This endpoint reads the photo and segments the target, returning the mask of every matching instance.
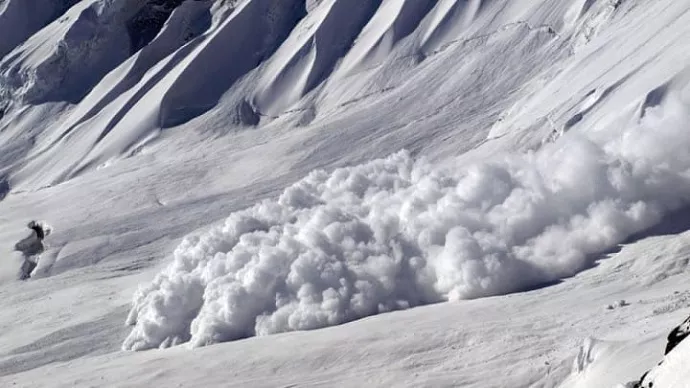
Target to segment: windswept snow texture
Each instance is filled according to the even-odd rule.
[[[188,237],[174,252],[174,262],[136,293],[128,321],[135,326],[122,348],[138,350],[190,342],[194,347],[251,336],[325,327],[384,312],[441,301],[483,297],[523,290],[573,275],[592,264],[594,255],[615,246],[627,237],[657,223],[664,213],[690,203],[690,137],[686,135],[690,118],[686,80],[670,81],[663,103],[645,108],[642,117],[622,128],[609,128],[606,138],[590,139],[571,133],[535,153],[512,155],[468,166],[438,165],[415,159],[405,152],[358,166],[337,169],[331,173],[316,171],[286,190],[277,200],[268,200],[232,215],[221,225],[198,237]]]

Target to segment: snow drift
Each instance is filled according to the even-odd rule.
[[[664,213],[690,202],[690,137],[687,132],[690,121],[687,81],[680,78],[666,84],[661,102],[652,106],[645,101],[630,110],[636,112],[627,124],[590,138],[571,132],[534,153],[511,155],[472,165],[434,164],[402,152],[364,164],[328,172],[315,171],[289,188],[278,199],[265,201],[231,215],[223,224],[202,235],[187,237],[174,252],[174,261],[148,285],[137,291],[127,322],[134,326],[122,348],[136,350],[173,345],[189,341],[194,347],[251,336],[319,328],[393,310],[442,301],[490,296],[523,290],[571,276],[592,264],[593,256],[622,242],[625,238],[658,222]]]
[[[686,364],[690,358],[690,341],[683,341],[674,352],[672,352],[664,358],[664,362],[650,371],[650,372],[641,383],[640,388],[665,387],[685,387],[690,378],[690,374]]]
[[[690,357],[690,341],[685,340],[690,332],[690,316],[680,325],[673,330],[669,335],[664,359],[655,367],[648,372],[644,374],[640,382],[632,388],[672,387],[685,387],[690,379],[690,372],[688,371],[687,364]]]

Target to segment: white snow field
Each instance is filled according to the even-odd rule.
[[[631,388],[647,371],[644,388],[690,388],[690,343],[683,341],[664,358],[667,333],[690,315],[690,0],[0,0],[0,387],[432,387]],[[31,219],[44,220],[55,228],[30,280],[17,280],[23,258],[12,250]]]

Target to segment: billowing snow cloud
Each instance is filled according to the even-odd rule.
[[[592,140],[570,133],[535,153],[515,155],[463,167],[433,164],[401,152],[369,163],[328,172],[316,171],[287,189],[277,200],[265,201],[231,215],[223,224],[200,236],[187,237],[174,252],[174,261],[136,294],[128,323],[134,326],[122,348],[138,350],[187,342],[199,346],[257,335],[325,327],[392,310],[436,302],[509,293],[570,276],[590,265],[594,255],[657,223],[664,213],[690,203],[690,116],[679,98],[670,98],[662,105],[645,109],[641,119],[621,130],[610,130],[606,140]]]

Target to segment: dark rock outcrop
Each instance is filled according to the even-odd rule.
[[[668,342],[665,351],[665,355],[671,351],[682,341],[690,334],[690,316],[684,322],[672,330],[669,334],[667,338]]]
[[[4,199],[10,191],[10,185],[8,180],[4,177],[0,176],[0,201]]]
[[[130,38],[131,52],[134,53],[151,42],[163,27],[173,10],[182,4],[185,0],[149,0],[132,19],[127,22],[127,27]]]

